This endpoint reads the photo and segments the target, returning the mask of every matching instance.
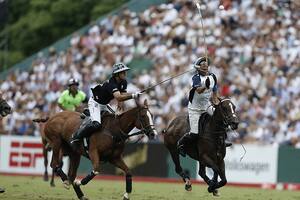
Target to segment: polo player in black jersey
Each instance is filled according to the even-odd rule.
[[[126,71],[131,70],[125,64],[121,63],[117,63],[113,65],[112,77],[108,80],[106,80],[103,84],[99,84],[92,89],[93,96],[89,99],[88,104],[89,111],[90,113],[91,121],[85,125],[79,128],[79,129],[73,136],[70,142],[72,147],[76,149],[80,140],[84,138],[89,136],[101,127],[101,111],[109,111],[107,106],[111,100],[116,99],[119,103],[127,100],[132,99],[138,98],[140,94],[139,92],[133,93],[127,93],[126,88],[127,90]]]

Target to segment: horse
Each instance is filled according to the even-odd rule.
[[[44,121],[45,122],[45,136],[53,151],[51,166],[55,171],[58,176],[62,179],[64,186],[68,188],[72,184],[74,190],[79,200],[85,200],[87,199],[81,190],[80,186],[85,185],[99,173],[100,169],[100,161],[106,161],[121,169],[125,172],[126,180],[126,191],[123,196],[123,200],[129,200],[129,195],[132,190],[132,175],[129,169],[123,160],[122,155],[127,140],[130,136],[141,134],[146,135],[151,139],[153,139],[157,133],[154,126],[151,112],[150,111],[146,99],[143,106],[137,103],[137,106],[117,116],[112,114],[103,116],[102,125],[101,129],[90,136],[89,141],[88,154],[85,153],[84,146],[81,144],[80,148],[76,150],[72,149],[69,143],[71,136],[79,127],[82,121],[80,112],[64,111],[56,114]],[[93,171],[81,180],[75,180],[78,166],[79,166],[81,155],[85,156],[91,160],[93,168]],[[68,155],[70,159],[70,163],[68,176],[64,173],[59,164],[62,158],[62,155]],[[129,135],[129,132],[135,127],[141,130],[139,132]]]
[[[6,117],[7,115],[12,113],[12,109],[5,100],[0,97],[0,114],[2,117]],[[0,193],[4,193],[5,191],[5,189],[0,187]]]
[[[195,141],[189,146],[184,149],[191,158],[199,162],[199,169],[198,173],[208,185],[208,192],[217,197],[218,194],[217,188],[224,186],[227,182],[225,174],[225,167],[224,158],[226,154],[226,148],[225,144],[226,132],[229,126],[233,130],[238,129],[239,120],[235,111],[235,106],[230,99],[220,99],[220,103],[217,105],[213,105],[215,110],[212,116],[206,113],[201,116],[199,120],[199,135],[197,141]],[[178,175],[180,175],[185,183],[185,189],[188,191],[192,190],[190,178],[182,169],[180,164],[179,153],[177,147],[177,142],[185,133],[189,132],[190,128],[187,115],[181,115],[172,120],[168,127],[164,132],[164,144],[170,152],[173,161],[175,165],[175,170]],[[214,173],[213,178],[210,180],[206,174],[205,167],[211,167]],[[218,176],[221,178],[220,182],[218,182]]]
[[[12,113],[12,109],[4,99],[0,98],[0,115],[3,117],[7,116],[7,115]]]

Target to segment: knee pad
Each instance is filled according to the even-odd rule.
[[[213,114],[215,109],[212,105],[207,108],[207,112],[211,117]]]

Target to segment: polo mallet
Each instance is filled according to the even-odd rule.
[[[192,69],[185,71],[169,78],[158,83],[154,85],[150,86],[147,88],[139,92],[142,93],[146,92],[161,84],[173,79],[183,75],[184,74],[185,74],[194,70],[195,69]]]
[[[199,0],[194,0],[194,2],[198,10],[198,12],[200,16],[200,20],[202,29],[203,41],[205,47],[205,51],[206,63],[208,63],[207,47],[206,41],[205,30],[203,24],[203,18],[201,13],[201,9],[200,2]]]

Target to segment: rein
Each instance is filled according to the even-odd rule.
[[[145,127],[144,128],[143,124],[140,119],[140,110],[138,107],[138,116],[137,118],[142,128],[140,131],[135,132],[131,134],[130,135],[124,132],[119,126],[119,130],[121,134],[121,137],[120,137],[123,142],[127,142],[125,141],[127,140],[131,137],[139,135],[143,135],[138,139],[136,139],[138,140],[134,142],[134,144],[139,142],[146,134],[147,136],[147,133],[154,129],[154,126],[153,125],[149,125]],[[121,122],[121,120],[119,117],[119,122]],[[144,109],[143,107],[142,109]]]
[[[211,120],[213,119],[215,123],[215,125],[219,130],[212,131],[208,130],[204,130],[204,134],[201,134],[198,136],[214,144],[216,144],[216,141],[220,141],[217,139],[225,140],[226,128],[228,125],[227,119],[228,117],[224,115],[223,110],[221,106],[221,105],[219,105],[220,107],[215,110],[215,112],[219,109],[218,113],[219,112],[222,118],[222,124],[221,124],[218,126],[219,123],[212,117]],[[224,99],[220,101],[220,104],[225,101],[230,99]]]

